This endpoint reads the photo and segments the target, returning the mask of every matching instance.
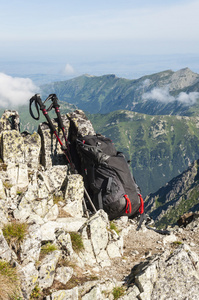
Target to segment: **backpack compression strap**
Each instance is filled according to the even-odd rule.
[[[140,199],[140,204],[139,213],[142,214],[144,213],[144,202],[141,194],[138,194],[138,195]]]
[[[127,202],[126,206],[126,210],[125,213],[127,214],[131,213],[132,209],[131,202],[128,196],[128,195],[125,194],[124,196]],[[142,197],[141,194],[138,194],[139,198],[140,198],[140,202],[139,213],[142,214],[144,213],[144,202]]]
[[[126,210],[125,213],[127,214],[131,213],[132,209],[131,202],[127,195],[125,194],[124,196],[127,202],[126,206]]]

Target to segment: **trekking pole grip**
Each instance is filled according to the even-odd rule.
[[[29,105],[29,109],[30,115],[31,115],[33,119],[38,120],[39,120],[40,117],[39,108],[40,105],[40,109],[43,104],[42,102],[39,94],[35,94],[30,100]],[[32,110],[32,106],[34,102],[35,103],[35,107],[37,112],[37,116],[35,116]]]

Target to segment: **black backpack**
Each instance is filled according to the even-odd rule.
[[[123,216],[133,217],[139,214],[143,214],[144,210],[144,203],[138,187],[131,173],[127,162],[122,152],[118,152],[110,139],[100,135],[88,135],[76,140],[77,151],[81,162],[81,173],[83,177],[85,186],[97,210],[98,209],[104,209],[108,215],[110,220]]]

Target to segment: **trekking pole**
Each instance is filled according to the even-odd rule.
[[[95,213],[97,212],[97,211],[88,193],[85,187],[84,189],[85,193],[87,197],[87,198],[89,201]]]
[[[68,150],[69,156],[70,156],[70,148],[69,146],[70,142],[67,139],[65,132],[65,130],[62,118],[61,117],[60,111],[59,109],[60,105],[58,103],[58,99],[56,95],[57,94],[50,94],[44,102],[44,103],[49,100],[52,100],[52,105],[51,103],[50,107],[46,110],[49,111],[53,108],[54,108],[58,118],[58,125],[59,127],[62,131],[65,141],[66,146]],[[70,158],[72,162],[71,156]]]
[[[58,124],[61,129],[62,130],[66,145],[66,146],[68,149],[69,155],[72,162],[72,160],[70,155],[70,151],[69,147],[70,141],[69,143],[66,137],[65,130],[61,116],[59,108],[61,106],[58,103],[58,99],[56,95],[57,94],[50,94],[48,98],[44,101],[44,103],[49,100],[52,100],[52,105],[46,110],[48,111],[54,108],[58,118]],[[97,211],[86,189],[84,187],[86,196],[90,203],[94,211],[97,212]],[[86,206],[86,202],[85,205],[86,210],[87,210]]]
[[[69,144],[67,140],[65,135],[65,131],[61,117],[59,109],[59,106],[57,102],[57,97],[55,98],[56,94],[50,94],[44,102],[44,103],[42,101],[39,94],[35,94],[30,100],[29,107],[30,114],[35,120],[39,120],[40,116],[39,111],[40,109],[47,120],[50,128],[51,130],[55,135],[57,139],[61,146],[61,148],[65,155],[74,172],[75,172],[75,168],[72,162],[68,156],[66,147],[64,146],[59,137],[54,125],[53,124],[48,114],[48,111],[52,109],[52,107],[56,107],[56,112],[58,117],[58,121],[60,119],[59,123],[61,127],[62,125],[62,131],[65,137],[65,140],[67,144]],[[84,192],[94,211],[96,213],[97,211],[85,187],[84,188]],[[47,110],[45,104],[45,102],[53,97],[54,103]],[[37,116],[34,115],[32,109],[32,104],[35,103],[35,107],[37,112]],[[68,148],[69,155],[70,157],[69,146]]]
[[[88,210],[86,204],[85,199],[83,199],[83,206],[84,204],[85,212],[88,219],[89,217],[89,215]]]
[[[47,120],[50,128],[53,133],[56,137],[61,146],[61,148],[65,155],[70,165],[73,167],[72,163],[69,158],[67,153],[66,148],[63,144],[59,137],[55,127],[52,122],[50,118],[46,109],[46,107],[42,101],[39,94],[35,94],[30,100],[29,107],[30,114],[35,120],[39,120],[40,115],[39,112],[39,106],[40,108],[40,109]],[[32,108],[32,104],[35,103],[35,107],[38,115],[37,114],[37,118],[33,113]]]

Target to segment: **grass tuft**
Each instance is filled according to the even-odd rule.
[[[37,284],[34,289],[32,291],[30,297],[30,299],[36,299],[40,298],[41,294],[42,296],[41,289]]]
[[[115,300],[119,299],[120,297],[124,296],[125,292],[125,288],[123,287],[115,287],[112,292],[114,299]]]
[[[4,226],[2,230],[5,238],[8,243],[9,246],[14,246],[18,247],[22,241],[23,241],[26,236],[28,232],[28,225],[25,223],[21,223],[16,221],[12,221],[12,222],[5,225]]]
[[[17,274],[16,268],[12,267],[8,262],[1,260],[0,261],[0,300],[3,300],[20,299],[19,294],[19,282]]]
[[[112,220],[110,223],[110,230],[114,230],[119,236],[119,230],[116,225]]]
[[[53,198],[53,203],[56,204],[57,204],[61,201],[63,201],[63,196],[55,195],[54,193]]]
[[[70,232],[70,234],[72,245],[73,250],[78,253],[79,252],[84,249],[84,246],[81,235],[79,233],[75,232]]]
[[[7,189],[13,188],[12,187],[13,185],[8,181],[4,181],[3,184],[3,186]]]
[[[57,250],[58,249],[57,246],[49,242],[47,243],[41,247],[41,253],[46,254],[50,253]]]

